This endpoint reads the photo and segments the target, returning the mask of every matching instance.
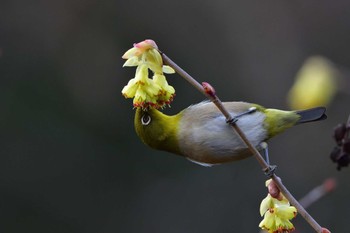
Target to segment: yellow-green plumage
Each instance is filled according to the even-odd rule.
[[[181,155],[195,162],[205,164],[218,164],[243,159],[251,155],[249,151],[240,139],[226,122],[224,117],[212,102],[203,102],[187,108],[173,116],[166,115],[155,109],[151,109],[144,111],[140,108],[136,109],[135,122],[135,129],[138,135],[144,143],[155,149],[162,150]],[[297,124],[312,121],[320,120],[325,118],[324,112],[325,108],[319,108],[302,111],[285,111],[274,109],[267,109],[259,105],[242,102],[225,102],[224,105],[229,112],[234,116],[246,111],[252,107],[256,108],[255,112],[241,116],[236,123],[243,131],[252,144],[259,149],[261,143],[291,127]]]
[[[292,111],[285,111],[274,109],[265,109],[264,113],[266,114],[265,123],[265,124],[268,129],[268,138],[270,138],[276,135],[293,126],[299,121],[300,117],[301,116]]]
[[[143,108],[137,108],[134,121],[135,130],[143,142],[154,149],[163,150],[179,154],[180,152],[177,138],[177,134],[180,118],[181,120],[181,111],[178,115],[170,116],[166,115],[159,111],[154,109],[150,109],[150,110],[146,112],[141,109]],[[148,126],[142,125],[141,117],[145,117],[145,113],[146,114],[151,117],[151,121]]]

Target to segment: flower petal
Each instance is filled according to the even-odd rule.
[[[171,67],[167,65],[163,65],[162,69],[164,73],[171,74],[175,73],[175,70]]]
[[[279,232],[289,232],[294,229],[294,226],[293,225],[289,220],[280,218],[278,217],[276,217],[275,226],[276,224],[276,230],[279,230]]]
[[[142,64],[138,66],[136,70],[135,79],[138,81],[140,81],[144,83],[148,82],[149,78],[148,77],[148,67],[144,64]]]
[[[123,65],[124,68],[125,66],[128,67],[138,66],[140,63],[138,57],[134,56],[133,56],[128,59],[126,61]]]
[[[286,205],[276,205],[275,208],[276,216],[277,214],[280,218],[287,219],[292,219],[294,218],[297,211],[295,207],[294,206]]]
[[[260,205],[260,215],[263,216],[268,210],[269,209],[273,207],[272,197],[271,197],[269,193],[266,198],[263,199]]]
[[[123,56],[122,57],[123,59],[127,59],[131,58],[131,57],[136,55],[137,54],[139,49],[134,47],[125,52]]]
[[[270,232],[274,232],[270,230],[277,228],[276,227],[275,222],[275,215],[274,217],[273,213],[267,212],[266,213],[263,220],[260,222],[259,227],[266,230]]]
[[[150,69],[155,73],[163,74],[162,68],[163,64],[162,58],[159,52],[155,49],[151,49],[146,53],[144,53],[143,58],[147,64]]]
[[[138,88],[138,85],[136,85],[136,80],[134,79],[130,79],[132,80],[129,80],[128,84],[122,89],[122,93],[125,97],[126,98],[132,98],[134,97],[136,92]]]

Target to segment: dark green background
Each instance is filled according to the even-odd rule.
[[[242,100],[259,103],[266,106],[286,109],[286,95],[300,66],[308,56],[320,53],[345,68],[350,66],[350,1],[310,0],[169,1],[151,0],[147,1],[95,0],[78,1],[60,0],[45,1],[3,0],[0,4],[0,137],[0,232],[67,233],[141,233],[156,232],[167,233],[258,232],[260,202],[266,196],[265,179],[256,161],[251,158],[243,161],[205,169],[180,157],[150,149],[142,144],[134,132],[132,101],[124,99],[120,92],[136,70],[132,68],[122,68],[122,54],[136,42],[149,38],[154,39],[164,52],[198,80],[210,82],[223,100]],[[333,126],[347,119],[349,112],[349,95],[339,93],[328,110],[328,121],[293,128],[270,142],[270,152],[273,163],[278,165],[278,174],[298,199],[329,177],[337,177],[338,189],[308,209],[315,219],[335,232],[348,232],[349,207],[349,168],[338,172],[328,156],[334,144],[331,137]],[[169,114],[205,99],[177,75],[169,75],[167,81],[176,88],[177,95],[171,109],[166,109]],[[299,232],[313,232],[300,216],[294,221]]]

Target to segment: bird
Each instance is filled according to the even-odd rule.
[[[209,166],[241,160],[251,156],[252,154],[242,140],[233,130],[223,115],[213,103],[209,101],[204,101],[197,104],[192,105],[174,115],[167,115],[154,108],[143,109],[138,107],[135,112],[134,125],[136,133],[143,143],[154,149],[165,151],[182,156],[193,162],[203,166]],[[262,150],[262,143],[292,127],[299,124],[316,121],[323,120],[327,118],[324,107],[319,107],[297,111],[288,111],[270,108],[266,108],[257,104],[238,101],[232,102],[223,102],[224,107],[228,110],[238,127],[243,131],[247,138],[258,150]]]

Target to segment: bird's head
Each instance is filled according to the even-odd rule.
[[[144,143],[153,148],[159,150],[163,150],[178,154],[180,154],[178,139],[178,134],[177,136],[180,121],[182,113],[173,116],[169,116],[164,114],[156,109],[150,108],[148,110],[144,110],[141,108],[137,108],[136,110],[134,122],[135,129],[137,134]]]

